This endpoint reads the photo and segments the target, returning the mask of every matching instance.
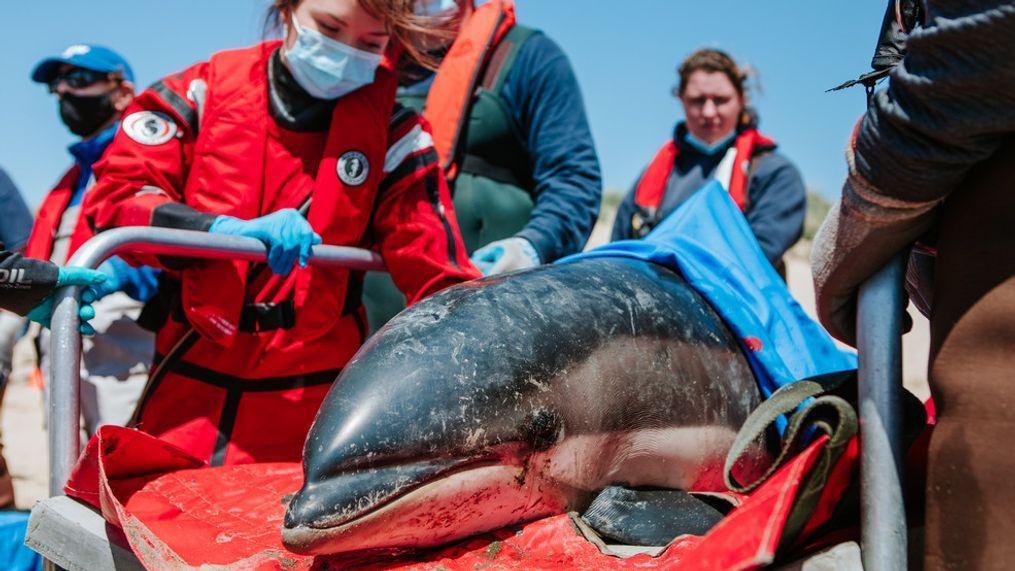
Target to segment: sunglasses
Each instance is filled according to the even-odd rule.
[[[54,94],[57,90],[57,87],[62,83],[73,89],[79,89],[88,87],[102,81],[110,79],[119,79],[110,73],[104,72],[98,72],[93,70],[82,68],[75,68],[65,72],[55,75],[48,83],[49,91]]]

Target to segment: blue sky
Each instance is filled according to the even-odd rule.
[[[581,85],[608,189],[627,189],[680,118],[680,105],[670,94],[679,61],[699,46],[719,47],[758,70],[763,91],[752,97],[762,116],[762,131],[776,139],[785,153],[799,166],[809,186],[827,196],[837,195],[845,173],[843,150],[850,130],[865,108],[862,89],[827,94],[825,90],[867,70],[884,9],[884,0],[819,1],[815,0],[628,0],[624,2],[581,2],[574,0],[516,0],[520,21],[541,29],[561,44],[572,60]],[[44,2],[17,2],[5,7],[5,31],[0,37],[0,77],[4,78],[0,94],[0,163],[10,174],[33,207],[70,163],[65,147],[75,140],[59,121],[55,102],[43,87],[28,80],[33,65],[77,42],[101,43],[123,53],[131,63],[141,86],[202,59],[217,50],[251,44],[261,39],[265,0],[175,0],[166,3],[147,0],[48,0]]]

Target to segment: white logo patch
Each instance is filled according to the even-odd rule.
[[[365,182],[369,175],[370,171],[370,165],[366,156],[362,153],[358,151],[348,151],[341,156],[337,163],[337,173],[341,181],[348,186],[358,186]]]
[[[168,115],[160,112],[142,111],[131,114],[123,120],[122,127],[125,133],[132,139],[138,143],[151,146],[160,145],[172,139],[178,133],[178,128]]]
[[[83,55],[89,53],[91,50],[90,46],[80,44],[76,44],[68,47],[61,55],[61,59],[68,59],[76,55]]]

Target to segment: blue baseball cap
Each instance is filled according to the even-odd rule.
[[[41,83],[49,83],[61,65],[66,64],[103,73],[120,73],[123,79],[133,82],[134,78],[132,69],[124,58],[109,48],[92,44],[76,44],[68,47],[58,56],[44,59],[36,65],[31,77],[33,81]]]

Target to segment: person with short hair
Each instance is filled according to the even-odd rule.
[[[32,71],[32,80],[45,85],[57,101],[61,119],[69,131],[80,138],[68,148],[75,162],[44,199],[25,249],[26,256],[59,264],[68,263],[72,253],[93,235],[81,215],[83,202],[95,183],[93,168],[115,136],[123,112],[134,98],[134,74],[124,57],[109,48],[92,44],[74,44],[56,56],[42,59]],[[96,334],[83,340],[81,408],[85,429],[91,435],[104,424],[126,425],[145,383],[149,364],[154,356],[154,337],[136,323],[144,302],[155,292],[158,273],[150,268],[132,268],[117,256],[103,262],[100,269],[108,278],[93,289],[95,317],[91,322]],[[48,378],[49,331],[40,333],[40,368]]]
[[[620,204],[613,227],[613,240],[642,238],[709,180],[714,179],[721,183],[744,214],[765,255],[778,270],[783,268],[782,255],[802,236],[806,205],[806,190],[798,168],[777,150],[776,142],[757,131],[757,116],[748,106],[746,83],[748,75],[728,54],[716,49],[701,49],[691,54],[678,68],[679,82],[673,93],[682,102],[685,118],[676,125],[672,139],[667,141]]]

